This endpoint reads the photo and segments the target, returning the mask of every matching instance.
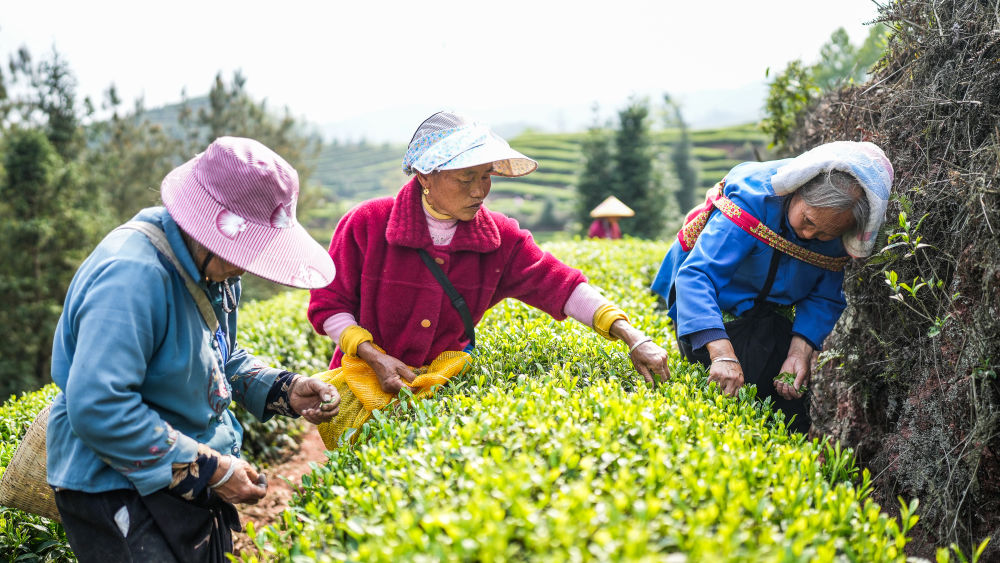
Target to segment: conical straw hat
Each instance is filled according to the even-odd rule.
[[[590,216],[595,218],[612,217],[631,217],[635,215],[634,211],[614,196],[610,196],[591,211]]]

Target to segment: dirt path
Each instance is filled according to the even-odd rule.
[[[286,462],[270,467],[264,471],[268,479],[269,489],[265,498],[255,505],[238,505],[242,524],[246,526],[247,522],[253,522],[256,529],[260,529],[277,521],[278,515],[287,507],[293,491],[281,476],[296,484],[301,482],[302,475],[310,472],[309,463],[314,462],[321,464],[326,462],[325,448],[319,435],[314,426],[305,423],[307,428],[297,451]],[[245,533],[234,534],[235,553],[239,554],[244,549],[254,550],[252,543]]]

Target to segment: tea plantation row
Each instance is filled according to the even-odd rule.
[[[441,390],[435,400],[397,406],[392,413],[379,413],[362,431],[357,445],[328,452],[329,462],[312,470],[277,525],[250,532],[260,552],[242,554],[243,561],[394,561],[607,560],[734,561],[901,561],[916,504],[902,505],[900,521],[888,516],[871,499],[867,472],[857,473],[849,454],[786,432],[784,419],[753,399],[753,389],[745,389],[737,399],[724,398],[706,380],[704,370],[674,360],[672,381],[655,389],[642,385],[632,371],[623,344],[607,342],[572,320],[561,324],[517,302],[506,302],[492,310],[477,329],[480,351],[471,370]],[[632,321],[666,345],[667,322],[646,288],[667,245],[643,241],[550,243],[546,248],[591,276],[591,281],[632,315]]]
[[[885,514],[869,497],[868,476],[855,470],[849,454],[785,432],[783,418],[753,399],[752,388],[733,399],[720,396],[703,371],[674,358],[672,382],[649,389],[633,373],[622,344],[605,341],[575,321],[557,322],[517,302],[505,302],[490,312],[476,330],[480,349],[471,370],[440,390],[436,399],[378,414],[363,430],[357,446],[327,453],[330,461],[304,477],[299,492],[276,526],[249,531],[260,551],[240,555],[244,561],[349,560],[537,560],[902,561],[914,504],[903,507],[900,521]],[[666,346],[669,342],[665,317],[646,288],[667,245],[629,240],[556,242],[546,248],[584,272],[641,327]],[[323,371],[330,349],[327,341],[313,334],[304,318],[305,291],[246,306],[241,313],[241,343],[261,356],[305,373]],[[60,526],[11,509],[0,509],[0,559],[70,560]],[[0,411],[0,471],[32,418],[55,391],[50,387],[5,404]],[[289,446],[276,440],[304,428],[296,423],[272,422],[248,427],[246,448],[260,464]]]

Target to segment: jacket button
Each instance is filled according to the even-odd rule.
[[[427,319],[423,319],[420,323],[422,327],[427,328],[431,326],[431,321]]]
[[[444,264],[444,259],[443,259],[439,257],[437,258],[435,258],[435,262],[440,265]]]

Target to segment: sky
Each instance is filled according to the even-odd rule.
[[[879,7],[871,0],[607,0],[381,1],[377,0],[279,1],[174,0],[162,3],[111,0],[5,1],[0,13],[0,55],[3,59],[25,44],[36,58],[57,49],[78,79],[78,95],[98,99],[112,82],[127,103],[141,97],[147,108],[179,102],[183,90],[190,97],[206,94],[218,72],[228,79],[236,69],[245,75],[249,93],[276,109],[284,108],[333,137],[405,143],[421,120],[435,111],[445,108],[494,125],[521,124],[551,131],[579,131],[592,122],[595,103],[604,119],[634,96],[658,101],[665,92],[681,102],[686,118],[696,127],[740,122],[757,116],[763,103],[767,68],[776,73],[794,58],[812,63],[835,28],[845,27],[855,44],[864,39]]]

